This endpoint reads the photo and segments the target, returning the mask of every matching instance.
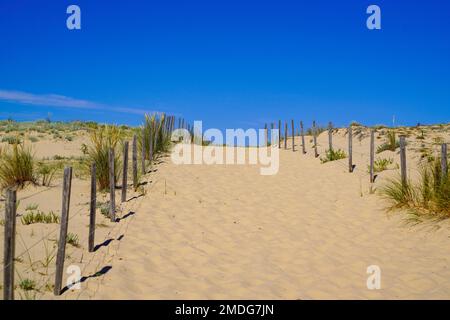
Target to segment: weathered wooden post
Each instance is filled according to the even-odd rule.
[[[331,151],[333,150],[332,135],[333,125],[332,127],[332,122],[329,122],[328,129],[328,134],[329,146],[329,150]]]
[[[352,173],[353,171],[352,153],[352,126],[351,124],[348,128],[348,150],[349,168],[349,172]]]
[[[316,159],[319,155],[317,149],[317,136],[316,123],[317,122],[313,121],[312,132],[313,136],[314,150]]]
[[[272,146],[274,145],[273,136],[273,132],[275,124],[272,122],[271,125],[270,140],[270,145]]]
[[[142,174],[144,175],[146,172],[146,165],[145,161],[146,157],[145,138],[145,130],[143,127],[142,131],[141,146],[141,166]]]
[[[286,121],[285,123],[285,129],[284,144],[284,149],[288,150],[287,149],[287,145],[288,133],[288,125]]]
[[[370,136],[370,162],[369,166],[370,176],[370,183],[373,183],[374,181],[374,159],[375,155],[374,138],[374,129],[371,129]]]
[[[278,123],[278,148],[281,148],[281,138],[282,134],[281,127],[281,120],[279,120]]]
[[[268,144],[268,127],[266,122],[265,125],[264,129],[265,137],[265,143],[264,143],[267,148]]]
[[[304,130],[303,123],[304,122],[300,121],[300,130],[302,145],[302,153],[305,154],[306,154],[306,148],[305,143]]]
[[[63,185],[62,202],[62,208],[60,226],[60,233],[58,243],[58,248],[56,261],[55,283],[54,288],[54,295],[60,295],[61,293],[63,276],[64,266],[65,253],[67,237],[69,214],[71,191],[72,171],[72,167],[66,167],[64,171]]]
[[[448,158],[447,151],[447,144],[445,143],[443,143],[441,147],[441,160],[442,178],[444,182],[446,178],[447,180],[448,171],[448,167],[447,156]]]
[[[109,154],[109,179],[110,187],[109,185],[110,193],[110,209],[109,211],[111,222],[115,222],[116,221],[115,214],[115,169],[114,159],[115,161],[114,149],[110,147]]]
[[[127,141],[125,141],[124,146],[123,163],[122,182],[121,202],[125,202],[126,201],[128,176],[127,172],[128,168],[128,156],[129,142]]]
[[[135,190],[137,189],[138,183],[138,174],[137,155],[137,136],[135,135],[133,136],[132,149],[132,160],[133,180],[133,185]]]
[[[4,232],[4,269],[3,294],[4,300],[14,300],[14,269],[15,247],[16,221],[16,190],[8,189],[6,192],[5,217]]]
[[[96,204],[96,164],[92,162],[91,169],[91,181],[90,208],[89,230],[88,251],[93,253],[94,249],[95,238]]]
[[[294,153],[295,149],[295,137],[294,139],[295,133],[294,125],[294,121],[292,118],[291,122],[292,132],[292,150]]]
[[[407,187],[407,171],[406,152],[406,145],[405,136],[401,135],[403,136],[400,136],[400,157],[401,173],[401,177],[402,185],[404,188]]]

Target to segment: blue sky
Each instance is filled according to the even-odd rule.
[[[266,122],[295,119],[309,123],[314,119],[323,124],[332,121],[338,125],[345,125],[354,120],[367,124],[391,124],[394,114],[398,124],[435,123],[450,122],[450,2],[445,0],[398,1],[326,0],[306,1],[265,0],[251,1],[220,0],[210,1],[104,1],[100,0],[42,1],[0,0],[0,119],[11,117],[18,120],[32,120],[45,118],[49,112],[53,120],[92,120],[111,123],[136,125],[141,123],[143,111],[160,111],[183,116],[191,121],[204,120],[204,128],[261,127]],[[371,4],[380,5],[382,14],[382,30],[367,30],[366,25],[366,8]],[[82,29],[73,31],[66,29],[66,7],[71,4],[80,5]]]

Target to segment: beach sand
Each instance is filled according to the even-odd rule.
[[[372,186],[367,171],[369,139],[367,135],[354,139],[354,173],[348,173],[348,159],[322,164],[314,156],[310,137],[306,137],[307,155],[301,153],[300,139],[296,138],[296,151],[280,149],[280,167],[277,175],[261,176],[258,165],[175,165],[167,155],[160,158],[146,177],[145,192],[130,192],[129,201],[119,206],[118,216],[123,219],[113,224],[99,213],[96,243],[100,245],[94,253],[87,253],[88,196],[89,182],[82,179],[74,179],[71,214],[77,215],[69,222],[69,230],[80,235],[80,248],[70,247],[66,266],[73,264],[81,267],[83,277],[80,290],[69,290],[56,299],[450,299],[450,293],[450,225],[448,220],[409,225],[404,212],[387,213],[388,203],[377,194],[377,189],[397,173],[397,169],[381,172]],[[29,201],[39,203],[44,210],[61,207],[60,188],[54,188],[33,199],[22,201],[23,209]],[[39,234],[33,233],[33,227],[43,234],[59,225],[38,225],[22,226],[18,221],[18,230],[27,245],[38,239]],[[380,266],[381,273],[381,290],[368,290],[366,283],[368,277],[367,268],[372,265]],[[333,137],[335,148],[347,149],[345,130],[340,129]],[[36,272],[29,271],[29,262],[16,262],[19,273],[36,278]],[[322,155],[329,142],[325,131],[319,138],[319,151]],[[34,260],[42,260],[46,249],[40,245],[33,248]],[[42,288],[36,298],[53,299],[52,291]],[[53,261],[43,277],[52,283]],[[408,153],[408,163],[414,164],[419,155],[412,151]],[[377,156],[392,157],[398,162],[398,153],[387,151]],[[35,192],[36,186],[21,192],[20,198]],[[18,240],[18,252],[22,252],[22,241]],[[416,146],[412,143],[408,147],[411,151]],[[414,175],[417,170],[411,169],[409,174]],[[116,199],[120,199],[118,189]]]

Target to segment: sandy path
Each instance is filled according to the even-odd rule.
[[[383,209],[385,205],[378,195],[369,194],[367,184],[356,174],[348,174],[345,168],[346,160],[322,165],[309,155],[303,156],[298,152],[282,151],[279,174],[272,176],[261,176],[257,167],[241,166],[173,165],[168,158],[150,178],[147,195],[142,201],[121,242],[110,271],[102,277],[90,279],[86,282],[101,282],[94,298],[99,299],[336,299],[353,298],[357,299],[378,298],[386,299],[439,298],[450,298],[450,228],[447,222],[440,223],[437,231],[423,224],[418,227],[405,226],[402,214],[388,216]],[[368,290],[366,267],[375,264],[381,267],[381,290]]]

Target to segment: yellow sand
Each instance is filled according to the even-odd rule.
[[[94,253],[87,253],[89,181],[74,178],[69,230],[80,236],[80,248],[69,246],[65,266],[73,264],[81,267],[83,279],[80,290],[69,290],[57,299],[357,299],[450,299],[450,226],[449,221],[426,223],[415,226],[405,225],[406,213],[386,214],[386,203],[375,191],[398,171],[390,170],[380,173],[374,185],[370,186],[367,170],[369,138],[365,135],[354,140],[355,173],[348,173],[347,159],[324,164],[314,157],[310,137],[306,137],[307,155],[300,153],[299,139],[295,140],[297,152],[281,149],[279,174],[272,176],[260,176],[259,166],[241,165],[174,165],[167,156],[154,166],[155,171],[144,177],[146,194],[130,191],[128,203],[118,204],[120,222],[112,223],[98,212],[96,244],[105,243]],[[32,255],[30,261],[25,253],[16,264],[19,275],[37,280],[41,290],[34,298],[53,299],[52,289],[43,286],[53,283],[54,260],[47,269],[41,266],[47,252],[55,249],[59,225],[22,225],[18,221],[18,232],[24,240],[17,239],[17,254],[28,248]],[[55,210],[60,215],[61,198],[60,179],[56,179],[54,188],[30,187],[18,194],[21,200],[19,214],[29,203],[38,203],[43,211]],[[366,284],[368,275],[366,270],[371,264],[381,267],[381,290],[368,290]],[[80,143],[73,146],[65,142],[37,152],[43,157],[79,149]],[[418,148],[421,142],[408,144],[408,161],[411,176],[417,173]],[[335,148],[347,149],[345,130],[339,130],[333,137]],[[319,136],[319,151],[322,155],[327,147],[327,133]],[[54,229],[47,240],[48,250],[41,242],[33,248],[29,246]],[[386,151],[376,157],[392,157],[398,163],[398,153]],[[384,138],[376,139],[376,145],[381,144]],[[107,194],[98,197],[104,202]],[[119,189],[115,199],[121,199]],[[3,247],[3,229],[0,242]]]

